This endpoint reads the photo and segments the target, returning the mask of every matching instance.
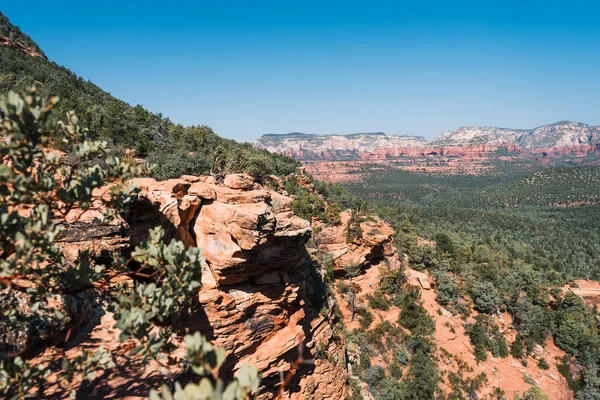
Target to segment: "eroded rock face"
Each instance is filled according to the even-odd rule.
[[[224,186],[202,182],[191,183],[182,179],[177,179],[160,182],[150,179],[141,179],[136,182],[142,189],[138,203],[148,203],[154,206],[162,224],[170,235],[190,246],[196,246],[204,250],[204,256],[215,279],[219,284],[230,284],[244,282],[254,276],[276,269],[294,270],[302,267],[307,260],[304,245],[310,237],[310,224],[292,213],[290,207],[291,199],[276,192],[272,192],[253,182],[249,176],[239,174],[227,176],[224,181]]]
[[[392,243],[394,232],[392,228],[386,223],[379,219],[371,216],[360,224],[364,235],[359,239],[348,244],[345,233],[350,215],[350,211],[346,211],[341,214],[342,225],[334,226],[328,226],[320,222],[316,222],[315,227],[314,241],[318,248],[331,253],[334,261],[334,272],[343,274],[345,266],[352,265],[358,265],[363,267],[380,259],[393,256],[395,251]]]
[[[227,350],[228,356],[221,373],[232,376],[244,361],[257,367],[262,371],[263,385],[262,398],[275,398],[281,371],[286,374],[297,359],[300,348],[307,362],[301,364],[287,388],[292,398],[331,399],[345,399],[346,362],[344,337],[332,327],[333,315],[323,316],[319,312],[325,299],[319,276],[312,266],[304,245],[311,235],[310,223],[292,214],[290,206],[293,199],[278,192],[265,189],[245,175],[230,175],[225,178],[222,185],[208,182],[202,177],[170,180],[161,182],[150,179],[141,179],[137,182],[142,190],[137,202],[132,207],[129,223],[135,232],[137,224],[146,221],[160,222],[170,235],[189,245],[201,247],[208,267],[204,269],[199,299],[202,311],[186,320],[183,327],[190,331],[199,330],[217,345]]]
[[[287,374],[301,354],[305,361],[299,364],[285,390],[292,399],[344,399],[346,395],[346,369],[345,342],[340,331],[334,328],[333,299],[326,296],[320,276],[314,268],[304,246],[311,234],[310,224],[292,213],[290,206],[293,199],[281,192],[268,190],[244,175],[227,176],[220,186],[208,177],[186,177],[159,182],[146,178],[137,180],[141,192],[125,217],[107,225],[99,221],[102,211],[98,208],[67,220],[58,244],[72,262],[80,250],[91,248],[93,257],[100,258],[115,250],[127,252],[147,237],[148,229],[162,224],[168,237],[181,240],[188,246],[197,246],[203,249],[206,263],[198,296],[198,312],[185,318],[177,329],[180,335],[198,330],[228,353],[220,372],[224,378],[231,378],[244,361],[256,366],[262,373],[261,399],[274,399],[279,389],[280,373]],[[66,357],[76,357],[83,348],[102,346],[120,357],[123,351],[112,316],[105,308],[100,293],[91,289],[81,293],[48,299],[47,303],[73,318],[69,326],[59,324],[51,314],[30,310],[28,296],[18,293],[11,298],[0,296],[0,301],[12,302],[26,318],[18,327],[0,324],[0,341],[5,344],[0,350],[14,355],[38,349],[43,345],[64,341],[69,328],[75,327]],[[103,398],[109,394],[120,393],[129,398],[143,398],[164,378],[154,365],[144,367],[135,372],[125,366],[110,371],[105,379],[81,390],[87,398]],[[58,357],[50,346],[37,357],[35,362],[50,362]]]

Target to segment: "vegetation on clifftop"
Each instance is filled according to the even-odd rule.
[[[66,298],[98,290],[104,294],[120,331],[119,339],[127,349],[128,363],[137,362],[142,367],[152,360],[174,364],[173,352],[177,347],[173,341],[174,325],[181,316],[192,311],[194,296],[201,284],[201,262],[200,249],[193,247],[186,250],[180,241],[164,242],[162,227],[151,230],[147,241],[138,246],[127,261],[118,251],[111,252],[109,264],[101,264],[92,258],[88,250],[80,251],[75,261],[71,263],[57,245],[57,239],[64,228],[59,221],[75,209],[80,215],[92,206],[92,190],[111,184],[111,190],[99,199],[105,209],[104,222],[109,223],[124,210],[136,188],[127,184],[129,179],[146,172],[145,167],[128,165],[110,153],[105,142],[89,140],[78,124],[78,117],[68,113],[66,123],[55,124],[51,122],[51,112],[58,99],[43,100],[32,88],[24,100],[11,92],[6,100],[0,101],[0,107],[6,114],[0,126],[0,156],[4,162],[0,166],[0,285],[2,292],[0,330],[4,338],[19,334],[20,326],[28,320],[28,312],[35,311],[47,316],[46,325],[68,327],[72,317],[64,306]],[[74,397],[81,382],[91,382],[101,373],[118,367],[112,354],[101,347],[84,351],[75,359],[62,358],[57,364],[32,363],[26,353],[18,347],[18,340],[4,342],[0,360],[0,393],[9,398],[44,397],[49,390]],[[243,366],[238,377],[225,388],[221,382],[214,386],[211,372],[224,361],[225,351],[215,349],[198,332],[186,336],[188,366],[202,378],[198,384],[175,385],[175,399],[206,398],[241,399],[258,387],[258,371]],[[72,153],[66,158],[47,151],[53,133],[59,133],[72,144]],[[152,399],[171,399],[170,389],[164,385],[160,394],[152,393]],[[127,276],[132,280],[131,285],[116,284],[110,280],[119,276]],[[104,167],[94,164],[86,164],[99,157],[105,158]]]

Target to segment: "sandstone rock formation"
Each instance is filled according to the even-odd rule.
[[[567,285],[562,289],[565,291],[572,291],[576,294],[583,298],[586,304],[590,306],[600,305],[600,282],[595,281],[591,280],[575,280],[573,285]]]
[[[600,127],[569,121],[563,121],[543,126],[532,129],[515,129],[491,127],[462,127],[454,131],[446,131],[436,138],[430,145],[437,146],[455,146],[490,145],[516,145],[524,149],[540,148],[565,147],[584,145],[594,145],[600,142]]]
[[[199,296],[202,312],[185,321],[185,329],[199,330],[215,343],[229,351],[224,369],[233,373],[245,361],[258,367],[262,373],[265,398],[269,398],[275,389],[281,372],[286,373],[297,358],[300,347],[307,362],[301,365],[289,387],[292,398],[341,399],[345,394],[345,354],[343,338],[333,328],[330,322],[334,315],[322,315],[318,312],[325,300],[318,275],[311,264],[304,246],[311,233],[310,223],[294,215],[290,208],[292,198],[264,188],[245,175],[231,175],[226,177],[222,186],[207,182],[204,176],[196,182],[180,179],[158,182],[151,179],[141,179],[137,181],[142,191],[129,216],[132,228],[154,209],[156,217],[149,220],[159,220],[172,236],[189,245],[196,245],[204,250],[207,266],[204,272]]]
[[[187,177],[159,182],[146,178],[136,181],[141,191],[131,206],[129,213],[115,224],[103,224],[93,217],[101,210],[90,210],[76,222],[68,223],[59,244],[66,254],[76,255],[77,251],[91,245],[94,257],[102,257],[106,250],[121,249],[126,253],[136,244],[145,239],[148,229],[159,224],[165,228],[168,238],[180,239],[188,246],[198,246],[204,249],[205,266],[198,298],[198,312],[185,318],[177,329],[179,334],[199,330],[213,342],[227,351],[227,358],[219,373],[225,378],[231,378],[244,361],[258,367],[262,375],[261,399],[273,399],[279,389],[280,375],[288,373],[301,354],[302,360],[285,389],[292,399],[343,399],[346,395],[346,367],[345,342],[340,330],[333,325],[335,300],[326,296],[321,277],[312,264],[304,245],[311,236],[310,223],[294,215],[290,208],[292,198],[257,184],[247,175],[229,175],[218,185],[211,177]],[[112,315],[105,310],[98,292],[91,290],[76,296],[66,296],[55,301],[73,320],[71,326],[58,326],[50,316],[35,312],[19,326],[19,333],[0,324],[0,338],[13,346],[6,351],[17,354],[35,349],[45,342],[64,340],[68,327],[78,327],[65,355],[74,358],[84,348],[93,348],[101,345],[124,359]],[[108,377],[84,388],[83,393],[90,398],[127,395],[136,398],[143,397],[162,379],[156,365],[148,365],[135,371],[125,366],[109,373]],[[51,362],[57,358],[56,351],[49,347],[39,355],[35,362]],[[14,299],[15,304],[27,305],[27,299]]]
[[[374,217],[368,217],[360,224],[364,235],[359,239],[348,244],[345,233],[350,217],[350,211],[344,211],[341,215],[341,225],[337,226],[329,226],[318,221],[315,224],[314,240],[317,247],[331,254],[334,262],[334,272],[339,273],[344,273],[344,267],[350,265],[357,265],[362,267],[373,263],[386,257],[390,257],[394,255],[393,239],[394,231],[389,225],[378,218]]]
[[[138,202],[147,204],[142,209],[147,210],[149,205],[154,207],[168,233],[189,246],[194,245],[204,250],[208,266],[219,285],[245,282],[250,278],[270,270],[285,268],[297,269],[307,260],[304,245],[310,236],[310,223],[294,215],[289,207],[292,199],[254,184],[250,177],[242,175],[226,176],[223,186],[200,181],[193,183],[177,179],[160,182],[149,179],[141,179],[136,182],[143,189]]]

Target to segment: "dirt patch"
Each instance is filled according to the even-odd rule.
[[[600,282],[595,281],[591,280],[575,280],[573,286],[566,285],[563,290],[567,291],[571,291],[583,298],[586,304],[590,306],[596,305],[600,305]]]
[[[544,357],[550,366],[549,370],[543,370],[537,366],[537,361],[532,357],[526,358],[527,366],[523,366],[520,360],[509,356],[505,358],[496,358],[489,354],[486,361],[478,363],[475,358],[472,345],[464,327],[466,322],[475,322],[472,317],[465,322],[455,316],[450,316],[435,300],[436,294],[435,290],[421,290],[424,306],[435,321],[436,327],[435,337],[438,347],[439,369],[444,372],[457,371],[459,360],[465,363],[474,370],[466,375],[474,377],[485,371],[487,382],[479,393],[482,396],[489,396],[497,386],[504,391],[510,400],[516,398],[515,393],[523,393],[532,386],[525,381],[529,377],[549,395],[552,400],[564,400],[573,399],[573,394],[568,387],[566,380],[558,371],[557,365],[565,353],[556,347],[550,337],[537,358]],[[511,327],[512,322],[508,313],[497,316],[496,321],[505,335],[509,346],[514,340],[516,333]],[[447,378],[444,378],[443,388],[449,389]]]

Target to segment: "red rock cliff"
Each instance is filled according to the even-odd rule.
[[[335,333],[330,321],[331,315],[320,315],[319,310],[328,299],[323,296],[318,275],[312,266],[304,245],[311,236],[310,223],[294,215],[290,208],[292,198],[256,185],[249,176],[233,175],[227,177],[222,185],[213,184],[208,177],[178,179],[159,182],[152,179],[140,179],[137,184],[143,189],[129,217],[132,227],[148,225],[142,221],[160,221],[169,234],[189,245],[196,245],[204,250],[207,267],[204,272],[199,297],[203,312],[189,319],[185,325],[192,330],[199,330],[217,345],[227,349],[228,355],[224,369],[233,374],[244,360],[262,370],[264,398],[273,398],[281,371],[286,372],[297,358],[298,346],[303,346],[304,358],[314,360],[301,366],[289,386],[292,398],[331,399],[345,399],[346,364],[344,343],[341,335]]]

